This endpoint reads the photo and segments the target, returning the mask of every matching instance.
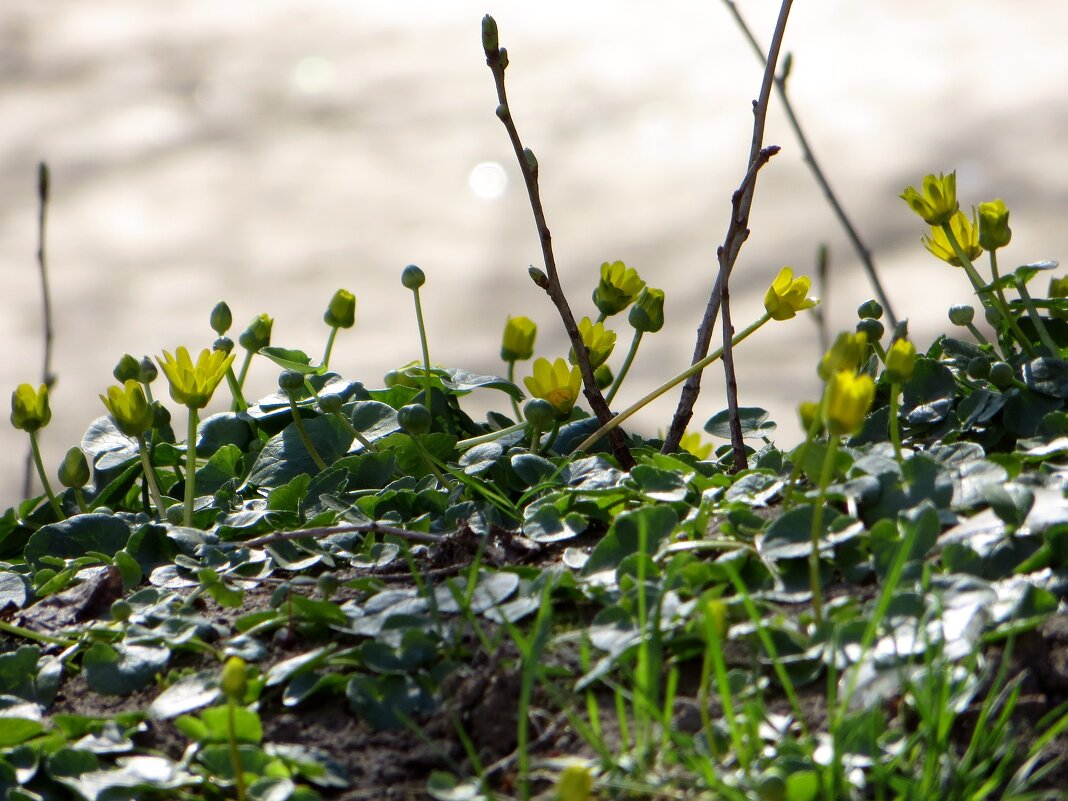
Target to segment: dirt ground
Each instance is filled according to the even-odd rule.
[[[507,314],[527,314],[542,324],[538,355],[562,355],[563,341],[548,301],[529,284],[525,269],[540,258],[526,198],[495,108],[492,80],[481,53],[479,20],[493,12],[511,57],[509,88],[519,131],[540,160],[543,196],[565,282],[581,315],[601,261],[623,259],[668,294],[666,330],[646,339],[620,401],[631,400],[685,367],[712,279],[715,250],[726,230],[730,194],[743,176],[760,69],[722,3],[538,3],[234,2],[193,0],[161,6],[133,0],[4,0],[0,16],[0,343],[0,389],[41,376],[41,318],[34,232],[36,163],[47,159],[54,175],[48,244],[55,316],[53,423],[42,435],[49,472],[102,408],[97,401],[119,356],[210,344],[207,315],[218,299],[230,302],[238,328],[260,311],[274,315],[276,343],[320,353],[326,333],[320,315],[333,290],[345,286],[359,297],[357,328],[341,336],[333,365],[346,376],[371,383],[419,353],[411,302],[397,280],[404,265],[417,262],[427,273],[424,301],[432,360],[481,372],[499,372],[498,336]],[[1001,196],[1012,209],[1014,265],[1068,253],[1068,162],[1059,157],[1067,124],[1065,20],[1058,0],[933,5],[915,0],[795,4],[785,44],[795,55],[790,91],[817,153],[876,256],[896,309],[922,344],[942,330],[946,306],[968,299],[962,276],[929,257],[918,244],[921,227],[895,195],[926,172],[955,169],[966,204]],[[819,241],[830,244],[833,281],[825,290],[832,327],[852,326],[852,310],[872,292],[811,179],[782,114],[773,106],[766,141],[784,147],[760,178],[749,239],[735,274],[734,320],[743,326],[760,312],[762,292],[782,264],[810,270]],[[818,345],[811,322],[802,319],[763,330],[739,351],[742,403],[769,407],[787,444],[796,438],[795,403],[814,394]],[[0,425],[0,506],[17,500],[25,442],[23,434]],[[761,41],[768,40],[776,4],[739,2]],[[718,374],[709,374],[695,424],[724,407]],[[669,396],[636,421],[648,432],[665,427],[675,398]],[[252,395],[271,390],[273,374],[262,365],[252,373]]]

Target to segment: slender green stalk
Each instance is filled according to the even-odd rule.
[[[240,411],[244,411],[248,408],[248,404],[243,395],[242,389],[231,366],[227,369],[226,378],[233,400],[233,409]]]
[[[531,423],[530,428],[530,449],[529,451],[531,455],[537,455],[540,448],[541,429],[537,426]]]
[[[243,769],[236,737],[236,702],[233,697],[228,697],[228,733],[230,757],[235,776],[237,801],[246,801],[246,790]]]
[[[145,479],[153,502],[156,507],[160,519],[163,519],[166,510],[153,465],[149,456],[149,448],[142,434],[137,437],[137,438]]]
[[[71,647],[76,645],[77,641],[48,635],[1,620],[0,621],[0,631],[15,637],[26,639],[48,645],[56,645],[66,647]]]
[[[432,401],[431,395],[432,381],[428,348],[428,344],[421,304],[420,292],[417,286],[413,291],[419,333],[422,353],[424,370],[426,396],[425,397],[425,405],[428,411],[432,411],[431,405]]]
[[[238,377],[237,382],[239,389],[243,391],[243,387],[247,376],[253,355],[253,351],[246,349],[245,354]]]
[[[818,492],[813,511],[811,533],[811,548],[809,556],[809,570],[810,584],[813,597],[813,610],[817,624],[823,621],[822,595],[819,558],[819,547],[822,533],[826,490],[830,482],[838,446],[838,436],[830,435],[828,440],[820,477]]]
[[[976,292],[984,306],[991,308],[998,313],[1012,331],[1020,346],[1032,356],[1036,355],[1034,347],[1022,331],[1008,307],[997,293],[991,294],[983,290],[985,283],[964,251],[949,223],[945,223],[940,226],[961,264],[973,285]]]
[[[419,441],[418,436],[411,436],[412,441],[428,468],[441,484],[444,487],[451,491],[456,486],[444,476],[430,455]]]
[[[602,437],[619,426],[627,419],[650,403],[720,358],[722,354],[722,349],[718,349],[692,365],[642,398],[634,404],[618,414],[578,445],[576,451],[585,450]],[[770,314],[765,313],[759,319],[732,338],[732,345],[738,345],[771,319]]]
[[[1056,358],[1060,356],[1060,350],[1052,338],[1029,293],[1023,280],[1019,278],[1016,282],[1017,290],[1026,307],[1028,315],[1043,344],[1052,356]],[[991,253],[992,261],[995,254]]]
[[[321,363],[325,371],[328,367],[333,347],[339,329],[335,326],[331,326]]]
[[[644,332],[636,328],[626,357],[614,382],[605,398],[607,404],[611,404],[623,381],[628,373],[641,341]]]
[[[508,382],[514,384],[515,382],[514,376],[515,370],[515,360],[509,360],[508,362],[507,375],[506,375]],[[513,410],[517,420],[521,420],[522,416],[518,402],[516,398],[510,395],[510,399]]]
[[[994,349],[994,347],[975,325],[973,322],[968,322],[966,326],[975,339],[982,345],[986,345]]]
[[[524,421],[498,430],[474,437],[458,441],[455,447],[459,450],[464,450],[477,445],[492,441],[507,435],[521,431],[527,428],[530,424]]]
[[[53,491],[47,476],[43,463],[36,431],[29,431],[32,457],[50,504],[58,519],[62,521],[65,517],[58,500]]]
[[[294,399],[287,394],[292,414],[294,424],[301,440],[316,466],[321,471],[327,470],[327,465],[318,452],[308,434],[302,417]]]
[[[889,406],[889,430],[895,453],[895,457],[899,464],[902,464],[902,456],[898,416],[901,387],[898,383],[891,383]]]
[[[186,465],[184,511],[184,525],[191,528],[193,524],[193,511],[195,494],[196,446],[198,419],[198,411],[194,406],[189,406],[186,449]]]

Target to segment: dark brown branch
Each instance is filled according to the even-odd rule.
[[[753,103],[754,127],[746,174],[732,204],[732,215],[724,242],[718,251],[719,271],[698,332],[692,364],[696,363],[707,355],[712,331],[719,313],[721,298],[743,243],[749,235],[748,222],[754,194],[757,174],[761,166],[778,151],[778,147],[763,148],[763,138],[774,73],[792,0],[782,0],[766,64],[758,99]],[[666,453],[676,450],[690,420],[700,391],[701,372],[697,372],[685,384],[662,450]]]
[[[546,292],[558,311],[575,354],[582,376],[586,400],[602,426],[611,420],[612,414],[597,384],[589,358],[588,350],[582,341],[576,321],[565,296],[559,277],[551,242],[551,234],[546,222],[538,181],[538,163],[532,151],[523,146],[511,114],[506,92],[504,75],[508,62],[506,49],[498,47],[497,25],[488,14],[483,20],[483,44],[487,63],[493,75],[499,103],[495,112],[504,125],[511,142],[523,176],[539,237],[545,268],[545,281],[534,273],[535,281]],[[625,470],[633,467],[635,463],[621,431],[617,429],[609,433],[609,442],[618,461]]]
[[[883,307],[892,328],[898,324],[888,298],[880,282],[873,258],[831,187],[810,146],[786,92],[786,83],[789,73],[786,62],[783,70],[775,77],[774,82],[780,101],[801,148],[803,159],[809,166],[816,181],[839,221],[866,271],[870,282]],[[742,32],[760,59],[766,63],[763,51],[738,10],[734,0],[724,0]]]

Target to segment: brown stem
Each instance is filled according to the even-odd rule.
[[[844,230],[864,268],[892,327],[898,324],[887,296],[880,282],[873,258],[831,187],[810,146],[786,92],[787,69],[785,69],[774,78],[774,85],[785,113],[801,148],[804,162],[808,164],[816,181]],[[740,14],[734,0],[724,0],[743,34],[761,60],[765,58],[762,49]]]
[[[733,340],[734,331],[730,316],[729,293],[729,283],[723,282],[721,293],[723,348],[723,365],[725,377],[730,431],[733,455],[733,465],[735,473],[747,469],[748,465],[743,439],[738,407],[738,393],[737,380],[733,358]]]
[[[50,171],[45,161],[38,164],[37,182],[38,196],[38,216],[37,223],[38,245],[36,253],[42,292],[43,321],[43,346],[42,383],[51,390],[55,380],[51,365],[54,338],[52,309],[47,269],[46,240],[47,214],[50,195]],[[31,494],[32,470],[33,458],[32,451],[28,451],[25,460],[22,498],[28,498]]]
[[[542,250],[546,280],[537,282],[545,291],[557,309],[575,354],[583,380],[584,394],[590,407],[602,425],[611,421],[612,414],[597,384],[589,358],[588,350],[582,341],[574,316],[566,299],[559,277],[551,242],[551,237],[541,201],[538,180],[538,164],[533,152],[523,146],[512,117],[506,94],[504,74],[507,63],[507,51],[498,47],[496,23],[488,15],[483,21],[483,41],[487,64],[490,68],[494,79],[499,103],[496,112],[506,129],[524,178]],[[609,442],[618,461],[625,470],[633,467],[635,463],[621,431],[617,429],[610,433]]]

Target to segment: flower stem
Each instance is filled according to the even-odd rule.
[[[631,344],[626,357],[614,382],[605,398],[606,403],[610,405],[620,387],[630,368],[639,346],[643,335],[643,330],[635,329]]]
[[[157,512],[161,520],[164,518],[166,508],[162,499],[162,495],[160,490],[154,468],[149,457],[148,446],[143,436],[138,436],[137,439],[145,477],[149,490],[153,502],[157,508]]]
[[[233,401],[233,408],[238,411],[245,411],[249,405],[245,399],[240,385],[231,366],[227,368],[226,379],[232,395]]]
[[[232,697],[228,699],[228,734],[230,755],[235,777],[237,801],[246,801],[246,789],[242,765],[236,737],[236,716],[235,711],[236,703]]]
[[[509,360],[508,362],[507,379],[510,383],[514,384],[515,360]],[[511,404],[517,420],[521,420],[522,416],[518,402],[515,398],[510,396]]]
[[[44,489],[50,504],[58,519],[62,521],[65,517],[59,502],[52,489],[44,467],[36,431],[30,431],[29,434],[33,459]]]
[[[1032,298],[1026,288],[1025,282],[1021,279],[1017,279],[1016,288],[1027,310],[1028,315],[1043,344],[1053,358],[1059,358],[1060,350],[1052,338],[1044,322],[1039,314]],[[990,253],[992,260],[995,254]]]
[[[322,366],[325,371],[328,367],[333,347],[336,337],[338,331],[338,327],[331,326],[330,333],[327,341],[322,359]]]
[[[820,623],[823,618],[821,581],[819,559],[819,547],[823,525],[825,494],[830,481],[838,446],[838,437],[833,435],[828,437],[828,442],[820,477],[819,489],[813,512],[811,534],[811,550],[809,556],[809,566],[810,584],[813,600],[813,608],[816,621]]]
[[[897,462],[902,465],[902,454],[900,440],[898,413],[901,389],[901,385],[892,381],[890,391],[889,414],[889,428],[891,439],[894,449]]]
[[[196,455],[196,443],[198,419],[198,411],[194,406],[189,406],[186,449],[186,465],[184,511],[184,525],[191,528],[193,524],[193,511],[195,492]]]
[[[428,411],[432,412],[431,406],[432,402],[431,395],[431,389],[432,385],[430,367],[430,362],[428,350],[428,345],[421,305],[420,292],[417,286],[413,291],[416,313],[423,359],[426,395],[425,398],[425,405]]]
[[[302,442],[319,471],[325,471],[328,467],[316,449],[305,428],[303,419],[293,397],[288,397],[295,427]]]
[[[458,441],[455,446],[459,450],[464,450],[477,445],[492,441],[507,435],[521,431],[529,427],[530,423],[523,421],[507,427],[478,436]]]
[[[626,409],[619,413],[577,446],[576,451],[585,450],[606,434],[616,428],[635,413],[693,375],[699,372],[722,356],[722,349],[718,349],[694,364],[654,390]],[[765,313],[756,321],[733,337],[732,344],[736,345],[744,340],[771,319],[770,314]]]
[[[70,647],[75,645],[77,641],[47,635],[6,621],[0,620],[0,631],[15,637],[26,639],[44,644],[55,645]]]

